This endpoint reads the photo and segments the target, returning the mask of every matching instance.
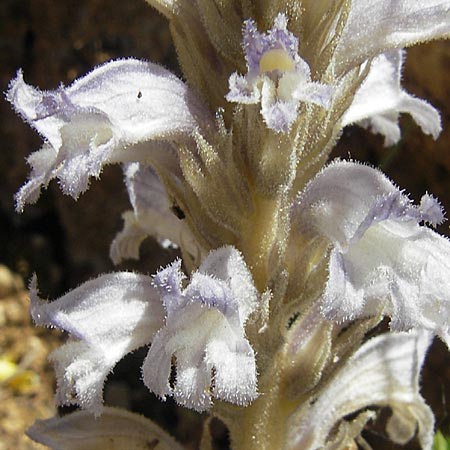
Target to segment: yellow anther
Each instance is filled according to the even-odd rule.
[[[293,60],[289,55],[286,50],[282,49],[273,49],[265,52],[262,56],[259,63],[260,73],[269,72],[276,70],[285,71],[283,72],[292,71],[295,69],[295,64]]]

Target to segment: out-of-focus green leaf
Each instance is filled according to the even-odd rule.
[[[444,436],[440,430],[438,430],[435,435],[433,445],[433,450],[450,450],[450,437],[444,437]]]

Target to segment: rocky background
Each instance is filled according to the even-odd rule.
[[[40,289],[44,296],[54,298],[97,274],[115,269],[108,256],[110,242],[122,225],[120,214],[129,207],[120,167],[106,167],[101,182],[93,181],[91,189],[76,202],[62,195],[53,182],[36,205],[30,206],[20,215],[14,212],[13,195],[27,178],[28,170],[25,158],[42,144],[40,138],[13,113],[9,105],[0,98],[0,265],[0,323],[0,450],[42,448],[23,436],[23,431],[37,418],[44,418],[53,414],[52,400],[53,382],[51,371],[45,362],[45,354],[61,340],[57,334],[35,328],[29,323],[26,294],[23,288],[34,271],[38,274]],[[96,65],[112,58],[133,56],[157,62],[178,73],[175,55],[165,19],[141,0],[118,1],[110,0],[1,0],[0,5],[0,90],[4,91],[18,68],[23,68],[27,82],[45,89],[54,89],[60,82],[67,84]],[[435,42],[411,49],[408,53],[403,85],[411,92],[429,101],[441,111],[444,129],[437,143],[423,133],[407,116],[402,118],[403,139],[396,147],[384,148],[382,138],[355,127],[345,130],[334,156],[350,157],[379,166],[400,186],[417,201],[426,190],[439,198],[447,211],[450,207],[450,158],[449,154],[450,122],[450,85],[447,75],[450,68],[450,43]],[[176,430],[177,438],[189,448],[197,448],[201,418],[189,411],[176,409],[169,402],[162,405],[143,389],[139,377],[139,366],[145,353],[137,352],[118,365],[104,393],[109,403],[124,406],[158,420],[164,427]],[[450,402],[450,356],[442,343],[435,341],[423,374],[424,394],[436,413],[438,426],[447,432],[449,422],[447,402]],[[140,264],[127,263],[120,267],[151,273],[174,258],[175,253],[163,252],[152,240],[143,245]],[[394,448],[375,427],[365,433],[376,449]],[[218,448],[226,443],[226,433],[217,423],[216,435]],[[5,364],[16,371],[12,377],[2,380],[1,371]],[[439,231],[448,235],[448,224],[444,224]]]

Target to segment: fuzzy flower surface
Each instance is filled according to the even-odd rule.
[[[322,298],[322,311],[327,318],[341,322],[382,314],[391,318],[391,329],[399,331],[415,328],[428,330],[439,336],[446,344],[450,346],[450,326],[448,320],[450,312],[450,242],[428,227],[419,223],[426,222],[434,226],[442,222],[444,218],[440,204],[431,196],[425,193],[418,207],[381,172],[368,166],[351,162],[339,161],[327,166],[312,180],[298,199],[293,215],[298,230],[325,238],[330,244],[330,256],[328,268],[328,278]]]
[[[239,252],[232,247],[224,247],[211,252],[184,288],[183,283],[186,277],[181,270],[180,260],[159,271],[153,278],[126,272],[104,275],[88,282],[51,303],[45,302],[38,297],[35,278],[31,285],[31,314],[36,324],[56,327],[69,333],[70,337],[67,343],[53,352],[50,358],[54,364],[58,383],[57,394],[58,404],[76,404],[97,414],[102,413],[102,391],[106,377],[118,361],[128,353],[144,345],[151,343],[142,371],[144,382],[150,390],[164,399],[168,395],[174,396],[178,403],[198,411],[203,411],[211,406],[213,397],[240,405],[246,405],[257,397],[255,354],[244,334],[244,326],[249,314],[257,308],[257,293],[250,274]],[[176,356],[176,381],[173,387],[169,384],[172,356]]]
[[[382,134],[385,138],[385,146],[396,144],[402,138],[398,121],[401,113],[409,113],[424,133],[431,135],[435,140],[441,132],[441,122],[439,112],[427,102],[408,93],[401,88],[401,75],[406,52],[402,50],[395,50],[378,56],[371,62],[368,75],[356,93],[351,105],[344,115],[342,125],[357,124],[370,129],[375,133]]]
[[[287,30],[287,17],[281,13],[275,18],[273,27],[265,33],[258,32],[255,22],[251,19],[244,21],[243,46],[247,68],[247,75],[241,75],[233,72],[229,80],[229,92],[226,98],[231,102],[246,104],[256,104],[261,103],[261,113],[267,126],[277,132],[287,132],[297,116],[299,102],[312,103],[328,109],[331,99],[331,86],[312,81],[309,65],[298,55],[298,38]]]
[[[109,61],[66,87],[62,86],[52,91],[44,91],[26,84],[21,70],[10,84],[6,97],[23,119],[41,134],[45,142],[40,150],[31,154],[28,161],[32,168],[28,181],[16,194],[16,209],[22,211],[25,204],[37,202],[42,187],[46,187],[52,179],[57,178],[63,192],[76,198],[89,187],[89,178],[99,176],[104,165],[112,163],[127,162],[143,158],[141,144],[155,140],[184,141],[208,116],[207,110],[182,81],[165,69],[155,64],[133,59]]]

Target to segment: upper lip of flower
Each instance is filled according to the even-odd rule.
[[[44,92],[25,83],[21,70],[10,84],[6,96],[19,114],[43,136],[46,141],[42,149],[29,158],[32,169],[30,179],[16,195],[17,208],[20,212],[26,203],[37,201],[42,186],[46,187],[51,179],[58,178],[63,192],[77,198],[79,194],[87,189],[90,176],[98,177],[104,164],[133,160],[133,152],[137,153],[136,160],[143,159],[140,144],[153,140],[186,141],[196,129],[204,129],[212,126],[212,118],[209,111],[184,83],[167,70],[155,64],[131,59],[109,62],[96,68],[89,74],[77,80],[69,87],[60,87],[54,91]]]

